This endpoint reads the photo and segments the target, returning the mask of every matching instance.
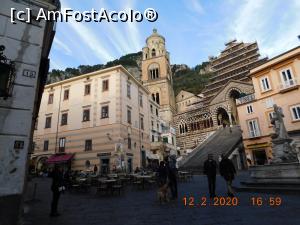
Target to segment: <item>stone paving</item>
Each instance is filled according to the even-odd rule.
[[[50,184],[51,180],[47,178],[35,178],[29,185],[28,192],[31,193],[33,184],[37,183],[37,187],[36,200],[30,203],[29,209],[24,218],[24,224],[29,225],[117,225],[155,225],[159,224],[166,225],[238,225],[300,225],[300,195],[284,195],[253,193],[237,193],[237,197],[239,201],[239,206],[212,206],[192,207],[184,206],[182,199],[185,195],[187,197],[194,196],[196,204],[201,202],[201,197],[207,196],[207,181],[205,176],[194,176],[194,180],[186,183],[179,183],[179,200],[160,205],[157,200],[155,188],[144,190],[136,190],[130,186],[126,188],[125,192],[120,196],[96,196],[93,190],[89,193],[84,194],[66,193],[60,198],[59,210],[62,215],[60,217],[50,218],[49,213],[51,199]],[[269,206],[265,200],[263,206],[251,206],[251,198],[252,196],[267,199],[274,196],[279,196],[283,199],[281,206]],[[217,177],[217,194],[220,196],[226,196],[225,183],[221,177]],[[238,182],[237,178],[234,182]]]

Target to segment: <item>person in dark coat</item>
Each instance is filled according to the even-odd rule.
[[[61,168],[56,165],[55,166],[53,172],[51,173],[52,181],[51,190],[53,194],[52,197],[51,207],[51,211],[50,216],[57,216],[61,215],[57,212],[58,203],[63,186],[63,177],[62,168]]]
[[[232,182],[234,179],[236,172],[234,165],[230,159],[229,159],[224,155],[222,155],[222,159],[220,163],[220,174],[225,180],[227,184],[227,186],[228,196],[233,197],[234,195],[234,193],[232,187]]]
[[[98,169],[97,165],[94,165],[94,169],[92,170],[94,170],[94,174],[97,174],[98,170]]]
[[[167,169],[164,161],[161,161],[159,165],[159,167],[157,171],[158,173],[158,181],[159,187],[161,187],[166,184],[167,180]]]
[[[167,157],[165,160],[167,171],[169,183],[169,185],[171,192],[171,199],[174,200],[178,198],[177,181],[177,173],[176,162],[176,158],[174,159],[171,155],[170,157],[170,161]]]
[[[210,198],[214,198],[216,195],[215,196],[216,181],[217,163],[213,158],[213,154],[209,154],[208,157],[208,158],[204,163],[204,174],[206,174],[207,175],[208,183],[209,188]]]

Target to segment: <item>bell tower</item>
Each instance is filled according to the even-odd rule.
[[[171,71],[170,64],[169,52],[166,51],[165,44],[165,38],[159,34],[158,34],[156,29],[153,29],[153,33],[146,39],[146,46],[142,49],[143,54],[142,65],[142,78],[143,84],[147,87],[151,94],[152,99],[160,105],[160,114],[163,120],[172,124],[173,120],[173,115],[176,113],[175,100],[173,88],[173,83]]]

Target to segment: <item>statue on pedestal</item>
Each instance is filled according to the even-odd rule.
[[[273,125],[274,132],[276,132],[271,135],[272,140],[272,144],[273,156],[272,163],[292,162],[296,162],[298,161],[297,154],[295,147],[291,144],[292,140],[289,136],[286,130],[283,119],[284,115],[281,108],[274,104],[273,109],[274,107],[274,112],[271,120],[271,124]]]

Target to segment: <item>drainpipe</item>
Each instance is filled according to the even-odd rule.
[[[60,85],[60,91],[59,102],[58,111],[57,120],[56,135],[55,150],[55,154],[58,152],[57,149],[58,133],[59,119],[60,112],[61,100],[62,89],[62,85]]]
[[[138,85],[138,115],[139,113],[138,118],[138,124],[139,134],[140,150],[140,157],[142,157],[142,147],[141,134],[140,119],[140,112],[139,97],[139,92],[140,94],[139,90],[140,90]],[[142,160],[141,158],[140,164],[140,168],[142,168]]]

